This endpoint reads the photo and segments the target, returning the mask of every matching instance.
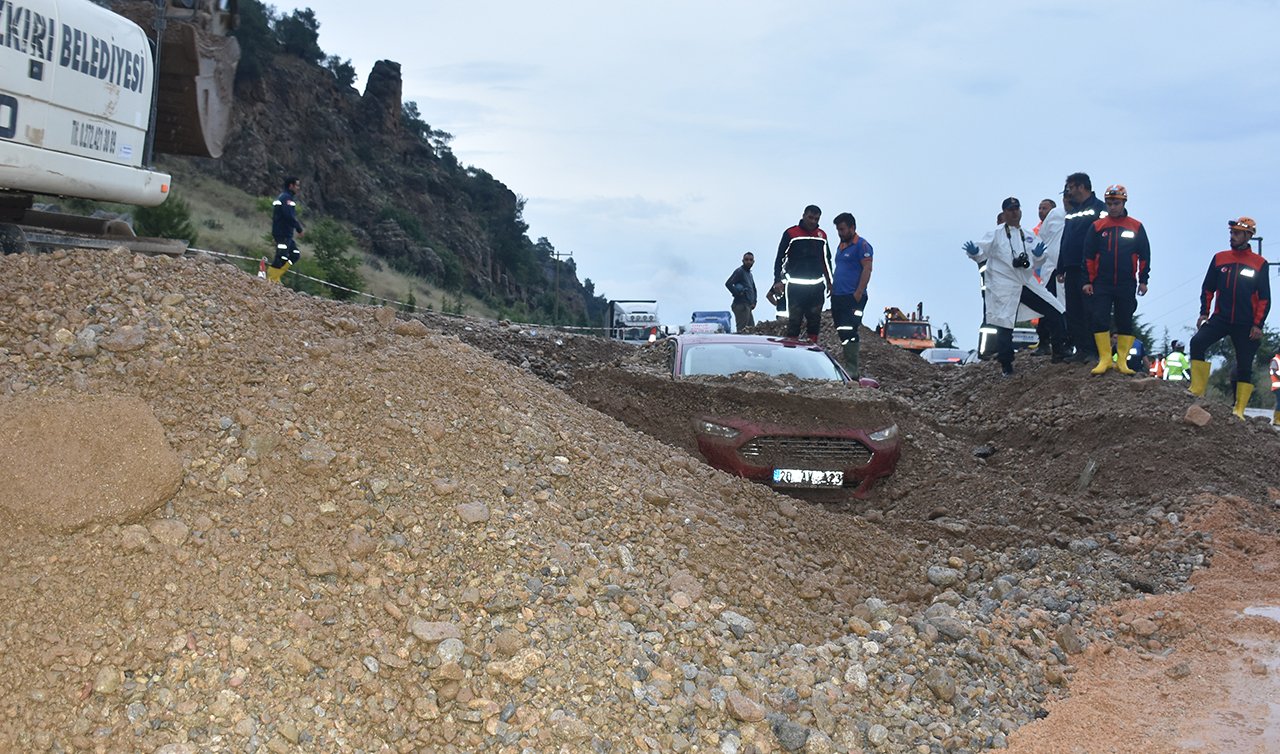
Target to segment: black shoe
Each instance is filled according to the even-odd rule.
[[[1013,366],[1002,366],[1001,373],[1001,378],[1011,378],[1014,374]]]
[[[1069,354],[1065,352],[1055,352],[1051,355],[1050,362],[1054,364],[1062,363],[1068,361],[1070,358]]]

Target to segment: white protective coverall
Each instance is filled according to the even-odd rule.
[[[1044,254],[1039,259],[1032,257],[1032,269],[1037,271],[1040,279],[1045,285],[1056,272],[1062,238],[1065,227],[1065,210],[1059,206],[1051,210],[1040,225],[1038,233],[1039,241],[1044,244]],[[1019,321],[1035,318],[1036,314],[1026,307],[1021,307],[1018,316]],[[1056,296],[1065,309],[1065,286],[1059,283],[1056,287]]]
[[[977,244],[980,253],[969,257],[979,264],[981,270],[985,264],[985,321],[992,326],[1012,329],[1019,319],[1030,319],[1038,315],[1032,312],[1028,316],[1019,317],[1019,300],[1024,287],[1050,304],[1057,312],[1065,312],[1065,305],[1036,280],[1031,267],[1019,268],[1013,265],[1014,257],[1025,250],[1033,266],[1040,263],[1040,259],[1032,255],[1041,238],[1021,229],[1001,224],[987,234]]]

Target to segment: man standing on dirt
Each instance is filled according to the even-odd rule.
[[[736,330],[739,334],[755,324],[753,315],[753,311],[757,303],[757,291],[751,269],[754,263],[754,255],[750,252],[743,254],[741,266],[733,272],[725,284],[733,297],[731,308],[733,313]]]
[[[872,274],[873,258],[873,249],[870,243],[856,232],[856,219],[851,213],[845,212],[836,216],[835,225],[839,240],[835,258],[831,304],[832,318],[841,343],[843,360],[846,369],[855,380],[860,377],[859,353],[860,349],[859,330],[867,301],[867,287]]]
[[[821,322],[821,312],[831,281],[831,256],[825,232],[818,227],[822,211],[816,205],[810,205],[805,208],[801,221],[783,233],[775,259],[773,293],[785,295],[788,317],[785,335],[791,338],[799,337],[801,322],[805,321],[807,339],[817,344]]]
[[[1106,207],[1093,191],[1090,177],[1086,173],[1078,172],[1066,176],[1064,192],[1065,226],[1062,234],[1057,265],[1056,284],[1063,287],[1068,334],[1077,352],[1072,360],[1084,363],[1097,356],[1096,345],[1091,334],[1091,310],[1082,293],[1083,286],[1087,281],[1083,258],[1084,241],[1093,222],[1106,215]]]
[[[964,244],[963,249],[984,271],[984,322],[996,331],[997,358],[1002,368],[1002,377],[1013,376],[1014,354],[1012,336],[1020,307],[1024,306],[1040,315],[1050,329],[1053,355],[1051,360],[1056,363],[1066,358],[1067,341],[1060,303],[1034,276],[1031,270],[1034,261],[1044,254],[1044,245],[1038,238],[1020,227],[1022,214],[1019,199],[1010,196],[1002,202],[1001,224],[977,243],[970,241]]]
[[[284,274],[300,257],[294,237],[294,232],[301,236],[305,231],[297,217],[296,208],[296,195],[301,186],[298,177],[290,176],[284,180],[282,192],[273,203],[272,235],[276,245],[275,256],[267,271],[268,279],[274,282],[280,282]]]
[[[1270,308],[1270,291],[1266,260],[1259,254],[1254,254],[1250,243],[1256,232],[1256,222],[1246,216],[1228,222],[1231,249],[1214,254],[1202,284],[1200,314],[1197,323],[1197,331],[1190,341],[1191,371],[1190,393],[1199,396],[1205,395],[1211,366],[1206,359],[1207,349],[1225,337],[1230,337],[1235,350],[1236,362],[1233,378],[1235,385],[1234,415],[1243,420],[1244,410],[1253,391],[1253,362],[1261,343],[1263,324]]]
[[[1128,355],[1135,342],[1134,316],[1137,306],[1137,296],[1145,296],[1148,289],[1151,255],[1149,242],[1144,225],[1127,213],[1127,190],[1124,185],[1116,184],[1108,187],[1104,195],[1107,215],[1091,224],[1085,240],[1083,257],[1087,278],[1082,290],[1084,295],[1091,298],[1094,342],[1099,355],[1099,362],[1090,374],[1098,376],[1113,368],[1125,375],[1136,374],[1128,363]],[[1116,357],[1113,361],[1111,327],[1114,320],[1117,335]]]

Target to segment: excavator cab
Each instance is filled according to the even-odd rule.
[[[238,0],[164,0],[163,37],[159,52],[158,94],[154,148],[155,152],[217,158],[221,156],[230,132],[235,72],[240,56],[239,42],[229,35],[238,24]],[[156,34],[156,10],[161,3],[150,0],[126,0],[119,11],[143,28],[154,45]]]

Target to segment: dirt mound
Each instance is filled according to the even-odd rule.
[[[163,430],[146,404],[137,399],[107,396],[73,402],[22,397],[0,399],[0,522],[9,517],[3,536],[21,536],[21,528],[28,525],[45,532],[72,532],[91,523],[120,524],[134,521],[161,506],[176,492],[183,476],[180,461],[165,439]]]
[[[912,379],[904,375],[930,365],[903,356],[901,381],[865,398],[899,419],[912,450],[869,506],[833,512],[711,470],[697,458],[585,407],[537,377],[570,386],[601,361],[648,360],[651,379],[662,351],[449,320],[458,337],[369,308],[313,299],[210,262],[112,253],[0,256],[0,399],[81,402],[133,395],[152,411],[183,466],[182,485],[162,511],[134,524],[0,541],[0,699],[0,748],[27,751],[82,749],[153,751],[174,743],[195,750],[684,751],[696,746],[723,751],[973,750],[998,745],[1061,692],[1081,647],[1110,639],[1092,619],[1100,603],[1143,591],[1176,588],[1205,558],[1208,543],[1177,514],[1181,498],[1113,495],[1108,475],[1134,468],[1106,458],[1084,495],[1074,495],[1043,470],[1055,456],[1032,441],[1050,430],[1097,453],[1121,446],[1110,427],[1140,414],[1120,401],[1134,386],[1063,375],[1058,393],[1075,383],[1116,403],[1072,399],[1043,416],[1030,397],[1041,378],[1029,363],[1019,385],[994,381],[985,367]],[[1212,438],[1228,453],[1275,452],[1249,429],[1217,421],[1191,438]],[[722,397],[791,412],[790,385],[772,383],[759,389],[735,386]],[[1172,417],[1167,424],[1132,424],[1145,435],[1182,430]],[[701,388],[675,394],[692,406]],[[1259,527],[1274,517],[1259,506]]]

